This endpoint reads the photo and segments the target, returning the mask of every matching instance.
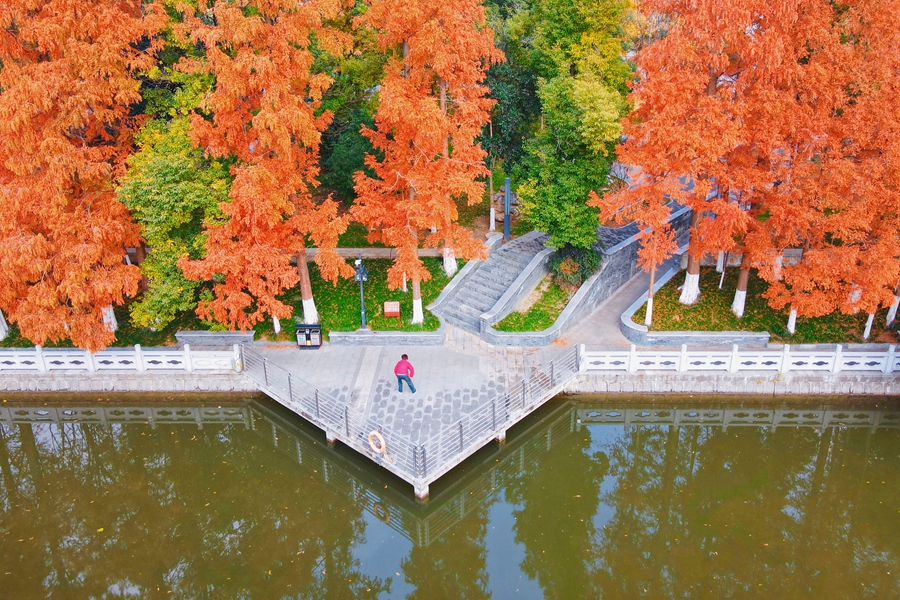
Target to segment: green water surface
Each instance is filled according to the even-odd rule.
[[[265,400],[232,399],[153,401],[132,397],[85,401],[9,399],[0,411],[0,598],[237,598],[246,599],[637,598],[900,599],[900,437],[896,405],[857,407],[854,414],[868,414],[868,425],[806,426],[748,426],[593,423],[594,417],[633,409],[636,404],[594,407],[560,399],[515,428],[504,445],[492,444],[435,487],[427,505],[414,502],[411,488],[341,446],[329,447],[320,432]]]

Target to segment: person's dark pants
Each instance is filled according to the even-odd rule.
[[[403,382],[405,381],[409,387],[414,394],[416,390],[411,379],[408,375],[397,375],[399,392],[403,392]]]

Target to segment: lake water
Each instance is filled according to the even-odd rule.
[[[724,407],[706,403],[689,413],[698,424],[609,423],[670,415],[657,404],[641,413],[637,404],[592,405],[557,399],[513,430],[504,445],[492,444],[434,487],[428,504],[415,503],[411,488],[340,446],[328,446],[322,433],[269,402],[228,397],[164,403],[134,397],[43,402],[12,398],[0,407],[0,598],[256,598],[261,599],[440,598],[761,598],[900,598],[900,434],[897,404],[826,413],[834,426],[797,426],[825,415],[817,404],[801,404],[796,413],[778,412],[790,425],[710,424]]]

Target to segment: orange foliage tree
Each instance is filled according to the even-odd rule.
[[[454,198],[466,198],[470,204],[481,201],[485,184],[477,178],[489,175],[483,161],[486,154],[476,142],[493,104],[483,83],[488,65],[504,58],[493,42],[493,32],[485,26],[485,11],[477,0],[452,0],[436,3],[423,0],[372,0],[360,22],[377,30],[380,48],[396,53],[387,63],[380,91],[375,130],[362,130],[383,157],[367,156],[366,163],[375,173],[374,178],[361,171],[356,176],[357,201],[352,214],[370,228],[370,238],[397,249],[396,259],[388,274],[388,284],[395,289],[403,286],[407,277],[412,279],[413,305],[413,324],[424,320],[419,282],[431,277],[418,256],[418,247],[443,247],[448,272],[454,271],[456,254],[468,259],[483,257],[484,245],[457,223],[458,213]]]
[[[312,296],[306,260],[307,236],[318,248],[316,260],[324,279],[332,281],[353,271],[334,249],[339,236],[346,228],[348,217],[338,215],[338,204],[330,199],[317,203],[310,192],[317,184],[320,136],[332,118],[329,112],[316,115],[324,92],[333,81],[328,75],[311,73],[313,36],[320,50],[342,52],[351,39],[323,25],[323,21],[340,14],[341,0],[315,0],[304,4],[289,0],[253,0],[241,3],[222,1],[214,4],[202,15],[187,13],[180,33],[205,48],[205,60],[182,62],[182,69],[212,73],[216,85],[192,119],[194,143],[216,156],[235,158],[230,202],[221,206],[226,222],[207,228],[207,256],[201,260],[182,259],[179,264],[190,279],[214,279],[214,298],[199,303],[198,314],[243,330],[270,315],[275,319],[291,317],[291,308],[276,297],[300,280],[305,321],[316,322],[318,318]],[[291,255],[297,255],[297,270],[290,265]]]
[[[742,269],[733,309],[740,317],[751,264],[771,285],[767,296],[772,307],[792,306],[791,331],[797,314],[813,316],[833,311],[871,310],[893,300],[892,288],[897,282],[896,115],[888,100],[897,86],[897,6],[877,0],[859,0],[839,7],[822,0],[745,0],[723,3],[706,0],[690,4],[649,1],[640,3],[644,12],[663,14],[672,27],[666,36],[644,47],[637,56],[639,78],[631,97],[636,107],[626,124],[626,141],[618,148],[621,162],[639,166],[643,175],[630,189],[594,199],[602,215],[617,214],[620,221],[633,217],[651,239],[671,234],[659,221],[659,206],[672,197],[693,208],[690,259],[681,301],[689,304],[697,300],[699,260],[704,253],[735,251],[742,253]],[[782,265],[783,251],[788,248],[805,250],[797,265]],[[682,177],[694,183],[692,190],[683,190]],[[653,262],[666,254],[651,252]]]
[[[141,98],[136,73],[153,65],[156,46],[150,41],[165,24],[165,14],[151,3],[134,0],[15,0],[4,3],[0,16],[0,170],[0,268],[0,307],[25,337],[38,344],[66,339],[93,352],[104,348],[116,338],[111,307],[137,291],[141,275],[136,267],[124,264],[125,248],[139,244],[140,233],[124,206],[116,200],[114,186],[123,171],[137,122],[128,113]]]

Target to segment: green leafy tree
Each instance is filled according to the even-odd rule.
[[[136,325],[158,329],[164,327],[175,318],[177,312],[196,309],[198,281],[187,280],[177,263],[179,256],[188,255],[195,259],[203,258],[205,241],[202,229],[203,223],[222,219],[217,205],[227,199],[229,186],[228,164],[205,157],[200,149],[193,147],[189,137],[190,122],[185,116],[168,121],[153,120],[145,126],[138,138],[139,151],[128,159],[129,172],[119,191],[119,199],[126,204],[141,227],[142,235],[152,250],[141,265],[142,274],[149,280],[149,287],[141,299],[130,306],[131,318]]]
[[[517,173],[521,212],[528,223],[550,233],[550,246],[587,248],[596,242],[596,209],[586,204],[590,191],[605,188],[610,165],[614,159],[613,149],[621,134],[620,120],[627,111],[626,92],[631,69],[623,57],[625,50],[625,25],[629,4],[623,0],[605,0],[601,2],[582,0],[537,0],[532,10],[531,23],[522,25],[523,31],[529,31],[532,41],[534,71],[539,75],[538,92],[542,110],[542,117],[538,132],[525,146],[526,157]]]

